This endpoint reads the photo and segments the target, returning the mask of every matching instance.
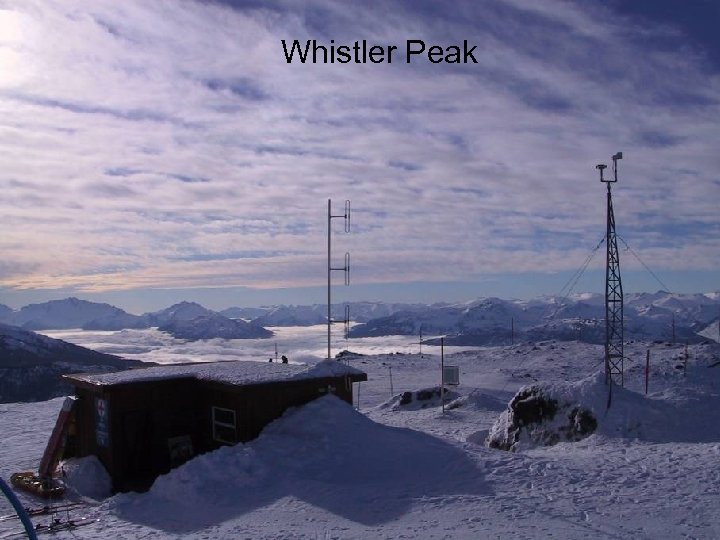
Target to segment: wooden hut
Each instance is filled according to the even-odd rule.
[[[281,416],[290,407],[302,405],[330,392],[352,405],[353,383],[368,380],[365,373],[333,360],[325,360],[314,366],[274,363],[240,361],[159,366],[102,374],[77,374],[64,376],[75,388],[74,420],[65,449],[65,457],[80,457],[96,455],[108,471],[116,491],[146,490],[158,475],[163,474],[194,456],[220,447],[248,441],[256,437],[267,424]]]

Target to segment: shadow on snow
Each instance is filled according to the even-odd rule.
[[[389,522],[405,514],[417,499],[431,497],[492,495],[492,491],[475,463],[463,450],[432,436],[408,429],[390,427],[373,422],[334,396],[328,396],[287,412],[283,417],[269,425],[257,439],[246,444],[223,448],[195,459],[159,478],[146,494],[120,494],[106,503],[121,519],[174,533],[190,532],[218,524],[273,504],[283,498],[291,497],[351,521],[370,526]]]

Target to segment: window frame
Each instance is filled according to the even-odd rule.
[[[214,441],[224,444],[233,445],[237,443],[237,415],[235,410],[215,406],[211,406],[212,430],[212,435]],[[216,412],[221,412],[224,414],[231,413],[233,421],[232,423],[225,422],[217,419]],[[232,430],[233,434],[232,440],[229,440],[218,433],[218,431]],[[221,430],[216,429],[220,426]]]

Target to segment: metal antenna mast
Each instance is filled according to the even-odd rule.
[[[334,322],[344,322],[346,337],[349,329],[349,305],[345,305],[345,319],[342,321],[333,321],[331,313],[331,275],[332,271],[344,271],[345,285],[349,285],[350,279],[350,256],[348,252],[345,253],[345,263],[343,267],[334,268],[331,264],[331,236],[332,230],[331,223],[334,218],[344,218],[344,233],[350,232],[350,200],[345,200],[344,214],[332,215],[331,199],[328,199],[328,253],[327,276],[327,354],[327,358],[331,360],[331,327]]]
[[[624,385],[623,370],[624,357],[623,346],[623,292],[620,271],[619,256],[611,191],[611,183],[617,182],[617,161],[623,158],[622,151],[612,156],[613,164],[613,179],[605,179],[602,172],[608,167],[602,163],[596,166],[600,173],[600,181],[607,184],[607,209],[606,258],[605,303],[606,327],[605,352],[605,366],[606,384],[617,384]]]

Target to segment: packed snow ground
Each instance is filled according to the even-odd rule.
[[[538,381],[560,386],[571,396],[598,395],[598,372],[602,367],[602,347],[574,342],[543,342],[536,344],[482,348],[446,355],[445,363],[460,366],[461,385],[453,390],[460,396],[442,412],[437,399],[425,406],[402,406],[398,396],[404,392],[438,386],[440,375],[438,355],[376,354],[351,359],[350,364],[367,372],[369,380],[354,389],[358,411],[330,396],[291,411],[270,426],[254,441],[201,456],[156,481],[150,492],[123,494],[97,501],[86,498],[87,506],[70,512],[70,517],[90,516],[98,523],[55,535],[59,538],[201,538],[720,538],[720,345],[714,344],[691,346],[685,373],[683,345],[633,343],[627,346],[626,392],[616,392],[610,412],[600,418],[598,431],[585,440],[510,453],[485,447],[481,442],[519,387]],[[4,433],[0,453],[0,473],[6,480],[12,472],[36,468],[62,400],[39,403],[0,405],[0,423]],[[645,350],[651,349],[650,393],[644,397]],[[16,529],[18,525],[0,521],[0,531]],[[23,496],[28,505],[42,504]]]

